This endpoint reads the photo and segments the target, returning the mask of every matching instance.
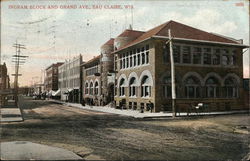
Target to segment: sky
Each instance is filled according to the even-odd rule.
[[[135,1],[131,0],[122,1],[106,0],[79,0],[75,1],[65,0],[5,0],[1,2],[1,61],[7,64],[9,74],[14,74],[14,65],[11,61],[12,57],[15,53],[14,43],[19,43],[25,45],[26,49],[21,50],[21,54],[29,56],[24,65],[21,66],[20,72],[22,75],[19,79],[20,86],[31,85],[39,82],[43,79],[44,71],[51,63],[62,62],[75,56],[82,54],[84,62],[100,54],[100,46],[112,37],[117,36],[131,25],[136,30],[146,31],[170,20],[172,20],[203,30],[239,39],[243,39],[244,44],[249,45],[249,2],[246,0],[193,0],[189,1],[175,0],[139,0]],[[243,54],[244,66],[244,78],[249,77],[249,52],[248,50]],[[118,4],[121,8],[115,8]],[[12,83],[14,78],[11,78]]]

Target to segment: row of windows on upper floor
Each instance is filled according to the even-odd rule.
[[[147,43],[147,45],[140,48],[130,50],[129,52],[123,53],[119,56],[120,68],[121,69],[129,68],[138,66],[146,64],[149,64],[149,46]]]
[[[173,45],[173,53],[174,61],[175,63],[192,64],[213,65],[222,65],[229,66],[236,65],[236,50],[234,49],[222,48],[214,47],[216,48],[210,47],[204,47],[187,45],[183,45],[175,44],[177,45]],[[164,45],[163,48],[163,62],[165,63],[169,63],[170,61],[170,52],[169,45]]]
[[[227,48],[211,47],[208,46],[204,47],[191,45],[187,45],[175,44],[177,45],[173,45],[173,50],[174,62],[176,63],[204,65],[215,65],[232,66],[237,65],[236,60],[236,50]],[[150,63],[149,62],[149,44],[144,47],[130,50],[129,52],[124,53],[119,56],[120,69],[124,69],[138,66],[146,64]],[[164,45],[163,48],[163,62],[165,63],[169,63],[170,61],[170,52],[169,45]],[[117,64],[115,64],[115,68],[117,68]]]
[[[94,67],[86,69],[86,76],[95,75],[93,74],[98,73],[98,66],[94,66]]]
[[[80,74],[80,67],[76,67],[72,68],[68,70],[62,70],[64,71],[60,70],[59,69],[58,77],[60,78],[64,78],[68,76],[71,76]]]
[[[77,79],[72,79],[65,81],[67,80],[59,81],[58,84],[60,88],[75,87],[80,87],[80,79],[79,79],[75,78]]]

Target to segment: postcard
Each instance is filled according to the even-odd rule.
[[[187,1],[181,0],[43,0],[1,0],[1,42],[0,65],[1,153],[0,160],[208,160],[250,160],[249,143],[250,128],[249,121],[249,60],[249,0],[193,0]]]

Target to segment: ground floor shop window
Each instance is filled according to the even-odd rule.
[[[230,77],[231,78],[227,78],[225,81],[225,85],[224,89],[225,97],[228,98],[234,98],[238,97],[238,88],[236,82],[236,80],[234,78]]]
[[[188,77],[185,81],[185,97],[188,98],[199,98],[201,95],[201,90],[200,83],[199,79],[193,76]]]
[[[211,77],[207,79],[206,84],[206,88],[205,86],[206,90],[206,97],[210,98],[214,98],[219,97],[219,84],[218,80],[214,77]]]

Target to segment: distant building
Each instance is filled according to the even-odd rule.
[[[81,102],[82,96],[81,86],[82,72],[81,73],[82,56],[80,55],[76,57],[75,57],[71,60],[65,61],[64,64],[58,67],[58,71],[59,77],[58,79],[59,83],[59,87],[61,95],[61,100],[70,102],[79,103]]]
[[[4,105],[4,101],[6,96],[7,95],[5,94],[9,92],[6,90],[10,89],[10,81],[8,73],[6,64],[4,63],[5,64],[0,64],[0,106],[3,105]]]
[[[48,92],[53,91],[57,91],[58,89],[58,67],[62,65],[63,64],[62,62],[58,62],[58,63],[50,65],[51,66],[47,67],[45,71],[46,73],[44,82],[45,86],[45,90]]]
[[[0,90],[9,89],[10,87],[10,82],[9,75],[6,73],[8,73],[6,64],[4,63],[2,66],[0,63]]]

